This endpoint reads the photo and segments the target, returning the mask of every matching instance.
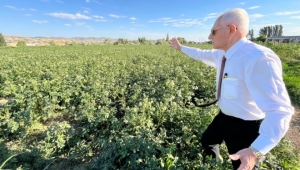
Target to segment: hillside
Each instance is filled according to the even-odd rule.
[[[104,41],[109,38],[106,38],[102,37],[98,38],[92,37],[74,37],[70,38],[58,37],[27,37],[13,36],[9,36],[3,35],[4,38],[7,44],[7,46],[16,46],[19,41],[23,41],[25,42],[27,46],[46,46],[53,42],[57,45],[61,45],[61,46],[69,44],[99,44],[104,43]],[[117,40],[111,39],[110,40],[111,42],[115,41]]]

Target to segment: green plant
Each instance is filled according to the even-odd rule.
[[[6,42],[2,34],[0,32],[0,46],[6,46]]]
[[[212,159],[210,163],[203,164],[200,140],[201,135],[218,111],[218,107],[214,106],[202,109],[193,107],[192,97],[196,102],[202,103],[214,99],[215,85],[215,70],[172,49],[167,45],[152,46],[148,45],[128,45],[124,46],[98,45],[92,45],[84,46],[66,46],[15,48],[3,48],[0,52],[0,97],[8,100],[0,109],[0,163],[6,161],[4,168],[17,169],[75,169],[80,166],[89,169],[217,169],[232,169],[225,145],[221,145],[221,152],[224,162],[217,162]],[[266,169],[279,168],[297,167],[297,157],[293,154],[293,148],[283,141],[269,156],[269,162],[264,165]],[[294,60],[283,65],[286,74],[290,75],[297,64],[292,64]],[[213,47],[209,44],[189,44],[193,46],[208,49]],[[20,154],[7,161],[8,155]],[[291,60],[291,55],[284,57]],[[279,153],[286,154],[281,157]]]
[[[25,47],[26,46],[26,42],[24,41],[18,41],[17,46],[20,47]]]

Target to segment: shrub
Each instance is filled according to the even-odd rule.
[[[17,46],[18,47],[25,47],[26,46],[26,42],[24,41],[18,41]]]
[[[0,46],[6,46],[6,43],[4,38],[2,34],[0,32]]]

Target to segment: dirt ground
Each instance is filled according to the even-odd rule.
[[[299,136],[300,132],[300,110],[296,110],[294,116],[293,114],[292,121],[290,123],[290,127],[285,137],[291,141],[297,149],[300,149],[300,134]]]

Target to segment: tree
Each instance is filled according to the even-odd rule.
[[[263,36],[262,35],[266,36],[267,34],[267,27],[263,27],[265,28],[261,28],[259,32],[259,36]]]
[[[0,46],[6,46],[6,43],[4,38],[1,32],[0,35]]]
[[[257,40],[255,41],[259,41],[264,42],[266,41],[266,35],[261,35],[255,39]]]
[[[178,40],[181,44],[186,44],[188,42],[184,39],[186,38],[179,37],[177,38]]]
[[[272,26],[268,26],[267,29],[267,37],[271,37],[273,35],[272,31],[273,32]]]
[[[142,44],[146,44],[147,41],[145,37],[141,37],[143,38],[138,38],[139,43]]]
[[[253,41],[254,39],[254,32],[252,28],[251,31],[250,29],[247,36],[249,37],[249,39]]]
[[[112,40],[108,38],[107,37],[104,41],[104,44],[112,44]]]
[[[166,44],[167,44],[166,40],[164,39],[158,39],[155,44],[157,45]]]
[[[169,42],[169,35],[167,33],[166,41]]]
[[[26,46],[26,42],[24,41],[18,41],[17,46],[18,47],[25,47]]]
[[[283,26],[281,24],[279,27],[279,31],[278,35],[281,36],[282,36],[283,32]]]
[[[114,45],[123,44],[128,44],[129,42],[127,39],[123,38],[119,38],[117,42],[114,43]]]
[[[261,28],[259,32],[259,36],[264,35],[267,37],[276,36],[282,36],[283,32],[283,26],[281,25],[276,25],[274,26],[267,26],[263,28]]]

